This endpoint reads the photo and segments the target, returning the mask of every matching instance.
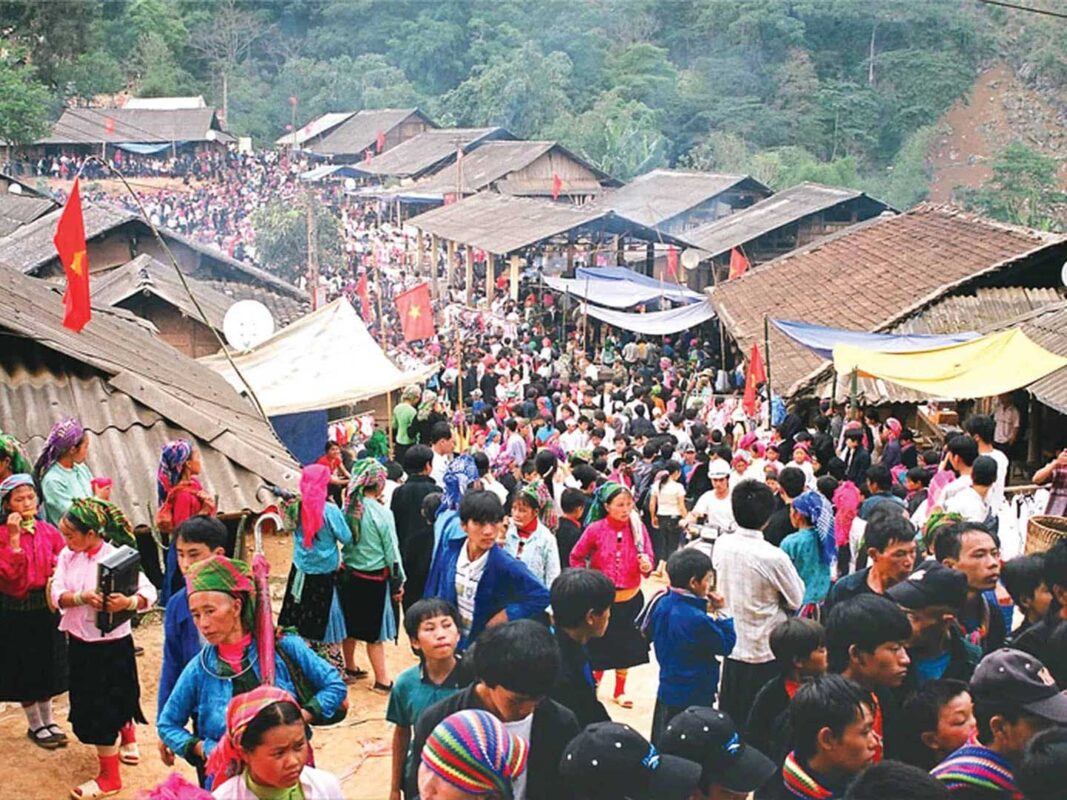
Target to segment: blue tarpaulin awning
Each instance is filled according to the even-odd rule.
[[[158,153],[170,149],[172,146],[176,148],[184,146],[186,141],[175,141],[177,142],[155,143],[132,143],[128,142],[112,145],[119,149],[136,154],[147,155]]]
[[[660,279],[645,275],[623,266],[607,266],[605,267],[578,267],[575,272],[577,279],[624,281],[639,286],[654,289],[658,292],[662,288],[669,290],[671,298],[676,300],[683,299],[687,302],[698,302],[704,300],[704,295],[672,281],[661,281]]]
[[[835,328],[788,320],[770,319],[781,332],[826,360],[832,360],[835,345],[848,345],[864,349],[885,352],[905,352],[931,349],[970,341],[981,336],[976,332],[964,332],[952,334],[907,334],[875,333]]]
[[[589,316],[625,330],[654,336],[668,335],[693,328],[715,317],[715,312],[709,300],[668,310],[643,313],[635,313],[611,310],[587,304],[585,310]]]

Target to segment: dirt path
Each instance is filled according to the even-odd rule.
[[[331,728],[315,728],[313,742],[318,765],[340,777],[346,800],[387,800],[389,791],[391,726],[384,721],[387,698],[370,691],[371,682],[364,680],[349,689],[350,710],[345,721]],[[24,800],[60,800],[67,797],[70,788],[96,775],[95,749],[73,740],[68,748],[50,752],[38,748],[26,739],[26,719],[17,705],[8,705],[0,715],[0,771],[4,776],[4,796]],[[143,712],[154,723],[163,638],[161,615],[152,613],[135,632],[135,640],[146,651],[138,660]],[[631,670],[627,693],[635,702],[634,710],[624,710],[609,702],[613,676],[606,676],[602,699],[614,719],[627,722],[648,735],[655,699],[656,667],[652,664]],[[171,772],[158,758],[156,728],[153,724],[137,728],[143,761],[136,767],[121,767],[125,786],[118,799],[133,800],[138,790],[154,786]],[[272,588],[276,609],[280,604],[290,560],[291,543],[288,537],[269,537],[265,545],[272,568]],[[398,646],[387,645],[387,660],[393,676],[416,662],[403,632]],[[67,695],[54,699],[57,718],[70,736]],[[195,771],[179,759],[176,769],[195,782]],[[645,589],[646,597],[663,585],[650,582]],[[361,665],[368,666],[364,655]]]

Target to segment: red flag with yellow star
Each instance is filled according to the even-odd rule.
[[[65,314],[63,325],[78,333],[91,318],[89,283],[89,266],[79,185],[79,180],[75,179],[70,196],[62,212],[53,241],[65,271],[67,285],[64,295]]]
[[[435,332],[429,284],[423,283],[407,291],[397,295],[395,300],[403,331],[404,340],[409,342],[433,337]]]

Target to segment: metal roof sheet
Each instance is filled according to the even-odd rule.
[[[732,188],[747,182],[770,196],[771,190],[749,176],[665,169],[655,169],[634,179],[629,183],[604,195],[600,200],[601,204],[612,209],[621,215],[646,225],[658,226],[685,212],[710,200]]]
[[[493,127],[489,128],[467,128],[431,129],[401,143],[358,167],[363,172],[381,177],[411,178],[421,176],[443,162],[454,158],[456,152],[461,146],[466,153],[487,139],[513,139],[512,135],[503,128]]]
[[[386,134],[409,118],[416,115],[432,127],[433,123],[415,107],[406,109],[386,109],[362,110],[354,114],[331,130],[318,142],[311,147],[314,152],[324,155],[361,155],[369,149],[374,148],[379,133]]]
[[[148,109],[136,108],[79,108],[65,109],[50,134],[35,143],[44,145],[55,144],[61,145],[94,144],[197,142],[226,140],[230,137],[221,128],[214,108]]]
[[[358,112],[330,112],[317,117],[300,128],[295,133],[295,145],[300,146],[312,139],[317,137],[339,125]],[[294,142],[294,134],[290,132],[278,138],[274,144],[281,146],[292,146]]]

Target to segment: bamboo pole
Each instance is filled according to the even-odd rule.
[[[510,258],[510,288],[509,286],[511,300],[517,302],[519,298],[520,268],[520,256],[517,254],[512,254]]]
[[[473,249],[469,244],[465,248],[465,290],[466,306],[471,307],[473,303],[473,293],[474,273],[473,268],[474,264],[473,255]]]
[[[437,260],[439,248],[439,241],[436,234],[431,234],[431,242],[430,263],[432,292],[435,299],[440,299],[440,291],[438,279],[438,273]]]
[[[456,242],[450,238],[447,243],[447,254],[446,277],[445,290],[446,302],[450,301],[451,297],[450,293],[453,284],[454,272],[454,265],[456,253]]]
[[[764,336],[765,358],[765,368],[767,380],[768,412],[768,423],[770,427],[773,418],[773,395],[771,375],[771,354],[769,344],[769,319],[765,314],[764,319]]]
[[[380,260],[377,248],[375,248],[373,260],[376,276],[380,339],[380,345],[384,354],[388,357],[385,317],[383,311],[383,287]],[[392,400],[392,390],[386,392],[387,404],[387,414],[386,427],[389,457],[391,461],[394,456],[394,441],[392,419],[393,415]]]

